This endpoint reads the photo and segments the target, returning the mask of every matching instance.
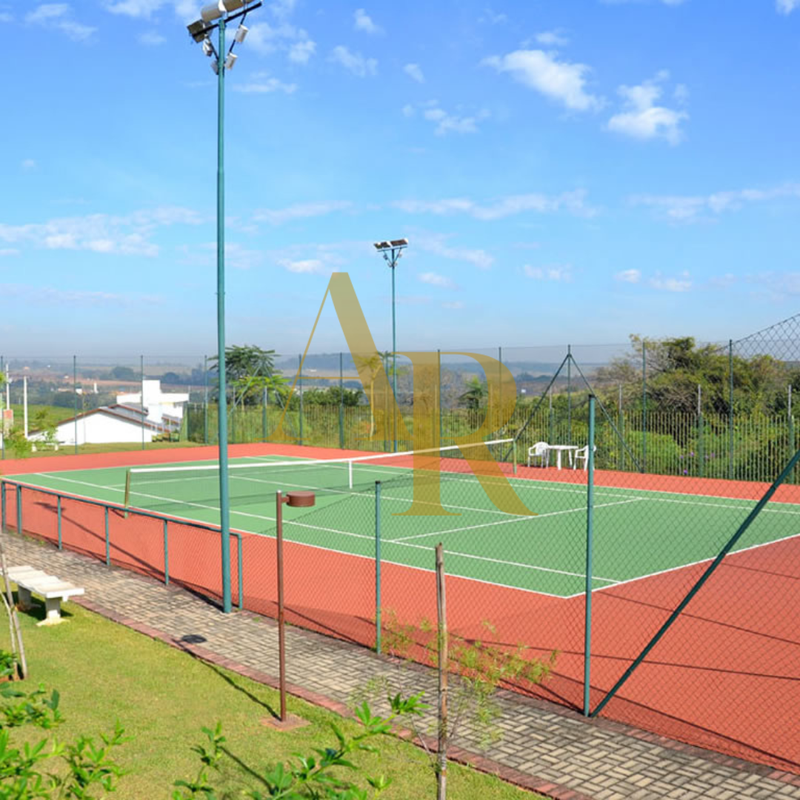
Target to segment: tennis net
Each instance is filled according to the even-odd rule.
[[[487,442],[450,446],[437,449],[320,460],[269,461],[265,460],[228,464],[229,496],[232,505],[241,506],[263,502],[278,490],[312,490],[321,494],[352,494],[372,490],[375,482],[408,475],[415,468],[419,469],[422,455],[423,469],[437,471],[442,481],[471,472],[466,456],[477,457],[488,455],[492,460],[500,462],[514,440],[504,439]],[[125,489],[125,507],[143,507],[178,514],[181,506],[214,507],[219,503],[219,468],[218,463],[175,467],[134,467],[127,471]],[[515,456],[509,466],[516,468]]]

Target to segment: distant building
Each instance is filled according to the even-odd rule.
[[[168,419],[177,420],[178,425],[183,417],[185,405],[189,402],[189,393],[162,393],[160,380],[143,380],[142,385],[143,391],[132,393],[118,394],[116,398],[118,404],[143,408],[146,412],[146,419],[159,425],[166,424]]]
[[[177,429],[180,425],[180,420],[165,424],[156,424],[145,418],[144,412],[139,408],[117,404],[88,411],[70,419],[63,420],[56,425],[55,440],[59,445],[119,443],[137,443],[143,440],[147,443],[152,442],[155,436]],[[43,441],[46,437],[41,433],[34,432],[28,437],[32,442]]]

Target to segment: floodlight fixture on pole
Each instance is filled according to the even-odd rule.
[[[214,4],[204,6],[201,10],[201,18],[188,26],[188,32],[195,42],[202,43],[204,54],[213,58],[212,67],[218,78],[217,97],[218,136],[217,141],[217,329],[218,347],[217,351],[219,380],[218,421],[220,519],[222,587],[222,604],[224,613],[231,613],[230,504],[228,478],[227,382],[226,377],[225,317],[224,196],[224,85],[225,73],[232,68],[237,58],[233,53],[234,46],[245,38],[237,35],[226,52],[226,25],[235,19],[241,19],[242,24],[249,12],[260,7],[263,3],[252,0],[220,0]],[[209,37],[214,28],[218,30],[218,46],[216,50]]]
[[[392,345],[394,412],[393,437],[393,451],[397,453],[397,439],[398,417],[397,411],[398,397],[397,391],[396,346],[396,312],[395,275],[397,263],[402,256],[402,251],[410,244],[406,238],[384,241],[374,243],[374,247],[384,258],[391,270],[392,276]]]

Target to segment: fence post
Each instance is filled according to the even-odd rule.
[[[77,391],[77,357],[73,355],[73,384],[74,406],[74,422],[75,444],[74,442],[75,453],[77,456],[78,450],[78,409],[77,400],[78,396]]]
[[[262,441],[265,442],[267,441],[267,394],[268,390],[266,384],[263,388],[262,403]]]
[[[697,452],[699,463],[698,473],[700,477],[705,477],[705,459],[704,436],[704,424],[702,408],[702,388],[700,384],[697,385],[697,417],[698,421],[697,436]]]
[[[164,569],[165,585],[169,585],[169,558],[168,535],[168,519],[163,519],[163,533],[164,555]]]
[[[6,506],[6,486],[4,482],[0,480],[0,528],[4,534],[6,531],[6,515],[7,511]]]
[[[144,362],[143,355],[140,355],[140,389],[141,393],[140,397],[142,413],[141,425],[142,437],[142,450],[145,450],[145,430],[146,426],[145,424],[146,420],[144,400]]]
[[[239,600],[238,604],[239,610],[243,610],[243,546],[241,532],[237,536],[237,559]]]
[[[624,440],[624,426],[623,403],[623,389],[622,384],[619,384],[618,391],[618,426],[622,440]],[[619,451],[618,462],[618,469],[623,472],[625,468],[625,448],[621,446]]]
[[[376,651],[379,655],[382,650],[381,586],[381,532],[380,528],[381,520],[380,506],[381,494],[381,482],[376,480],[375,485],[375,579],[376,629]]]
[[[204,399],[203,403],[204,415],[204,443],[209,444],[208,413],[208,379],[207,360],[207,356],[204,356],[203,366],[204,382]]]
[[[61,550],[63,549],[62,538],[62,499],[59,494],[57,497],[57,529],[58,549]]]
[[[571,364],[572,360],[571,353],[571,345],[567,345],[567,373],[568,381],[567,394],[568,416],[568,439],[567,444],[572,445],[572,428],[571,421],[572,417],[571,394]]]
[[[304,444],[303,439],[304,435],[303,433],[304,427],[303,414],[304,416],[303,405],[302,370],[302,355],[298,355],[299,364],[298,375],[298,379],[297,383],[299,392],[299,443],[301,446]]]
[[[795,442],[794,427],[792,409],[792,387],[791,383],[788,387],[788,433],[789,453],[793,452],[795,448]],[[792,476],[790,475],[787,480],[792,483]]]
[[[22,534],[23,530],[23,522],[22,499],[22,487],[18,485],[16,488],[17,512],[17,534]]]
[[[104,520],[105,538],[106,562],[107,566],[110,566],[110,544],[109,521],[109,507],[104,505]]]
[[[642,472],[647,472],[647,391],[646,368],[646,341],[642,338],[642,468]]]
[[[734,387],[733,364],[733,341],[729,339],[729,479],[734,480]]]
[[[595,396],[589,394],[589,420],[587,460],[587,514],[586,547],[585,591],[584,684],[584,716],[589,716],[590,712],[591,645],[592,619],[593,544],[594,475],[595,419]]]
[[[439,417],[439,437],[440,445],[441,447],[443,436],[442,398],[442,385],[441,362],[441,350],[437,348],[437,402]]]
[[[344,449],[345,445],[344,418],[344,404],[343,369],[343,354],[340,350],[339,357],[339,383],[340,393],[339,416],[339,431],[340,449]]]

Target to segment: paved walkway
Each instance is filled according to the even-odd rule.
[[[605,720],[587,721],[560,707],[501,691],[499,700],[504,737],[483,756],[477,743],[465,734],[454,751],[456,759],[496,773],[507,779],[558,800],[645,800],[667,798],[678,800],[752,798],[800,798],[800,777],[676,743]],[[248,613],[223,615],[216,607],[185,591],[73,554],[9,534],[5,539],[10,565],[33,565],[86,588],[81,604],[118,622],[262,682],[277,685],[277,629],[274,622]],[[287,629],[287,658],[290,692],[343,714],[354,693],[375,676],[385,676],[397,691],[425,690],[429,698],[435,697],[435,676],[427,669],[396,664],[365,649],[294,628]]]

